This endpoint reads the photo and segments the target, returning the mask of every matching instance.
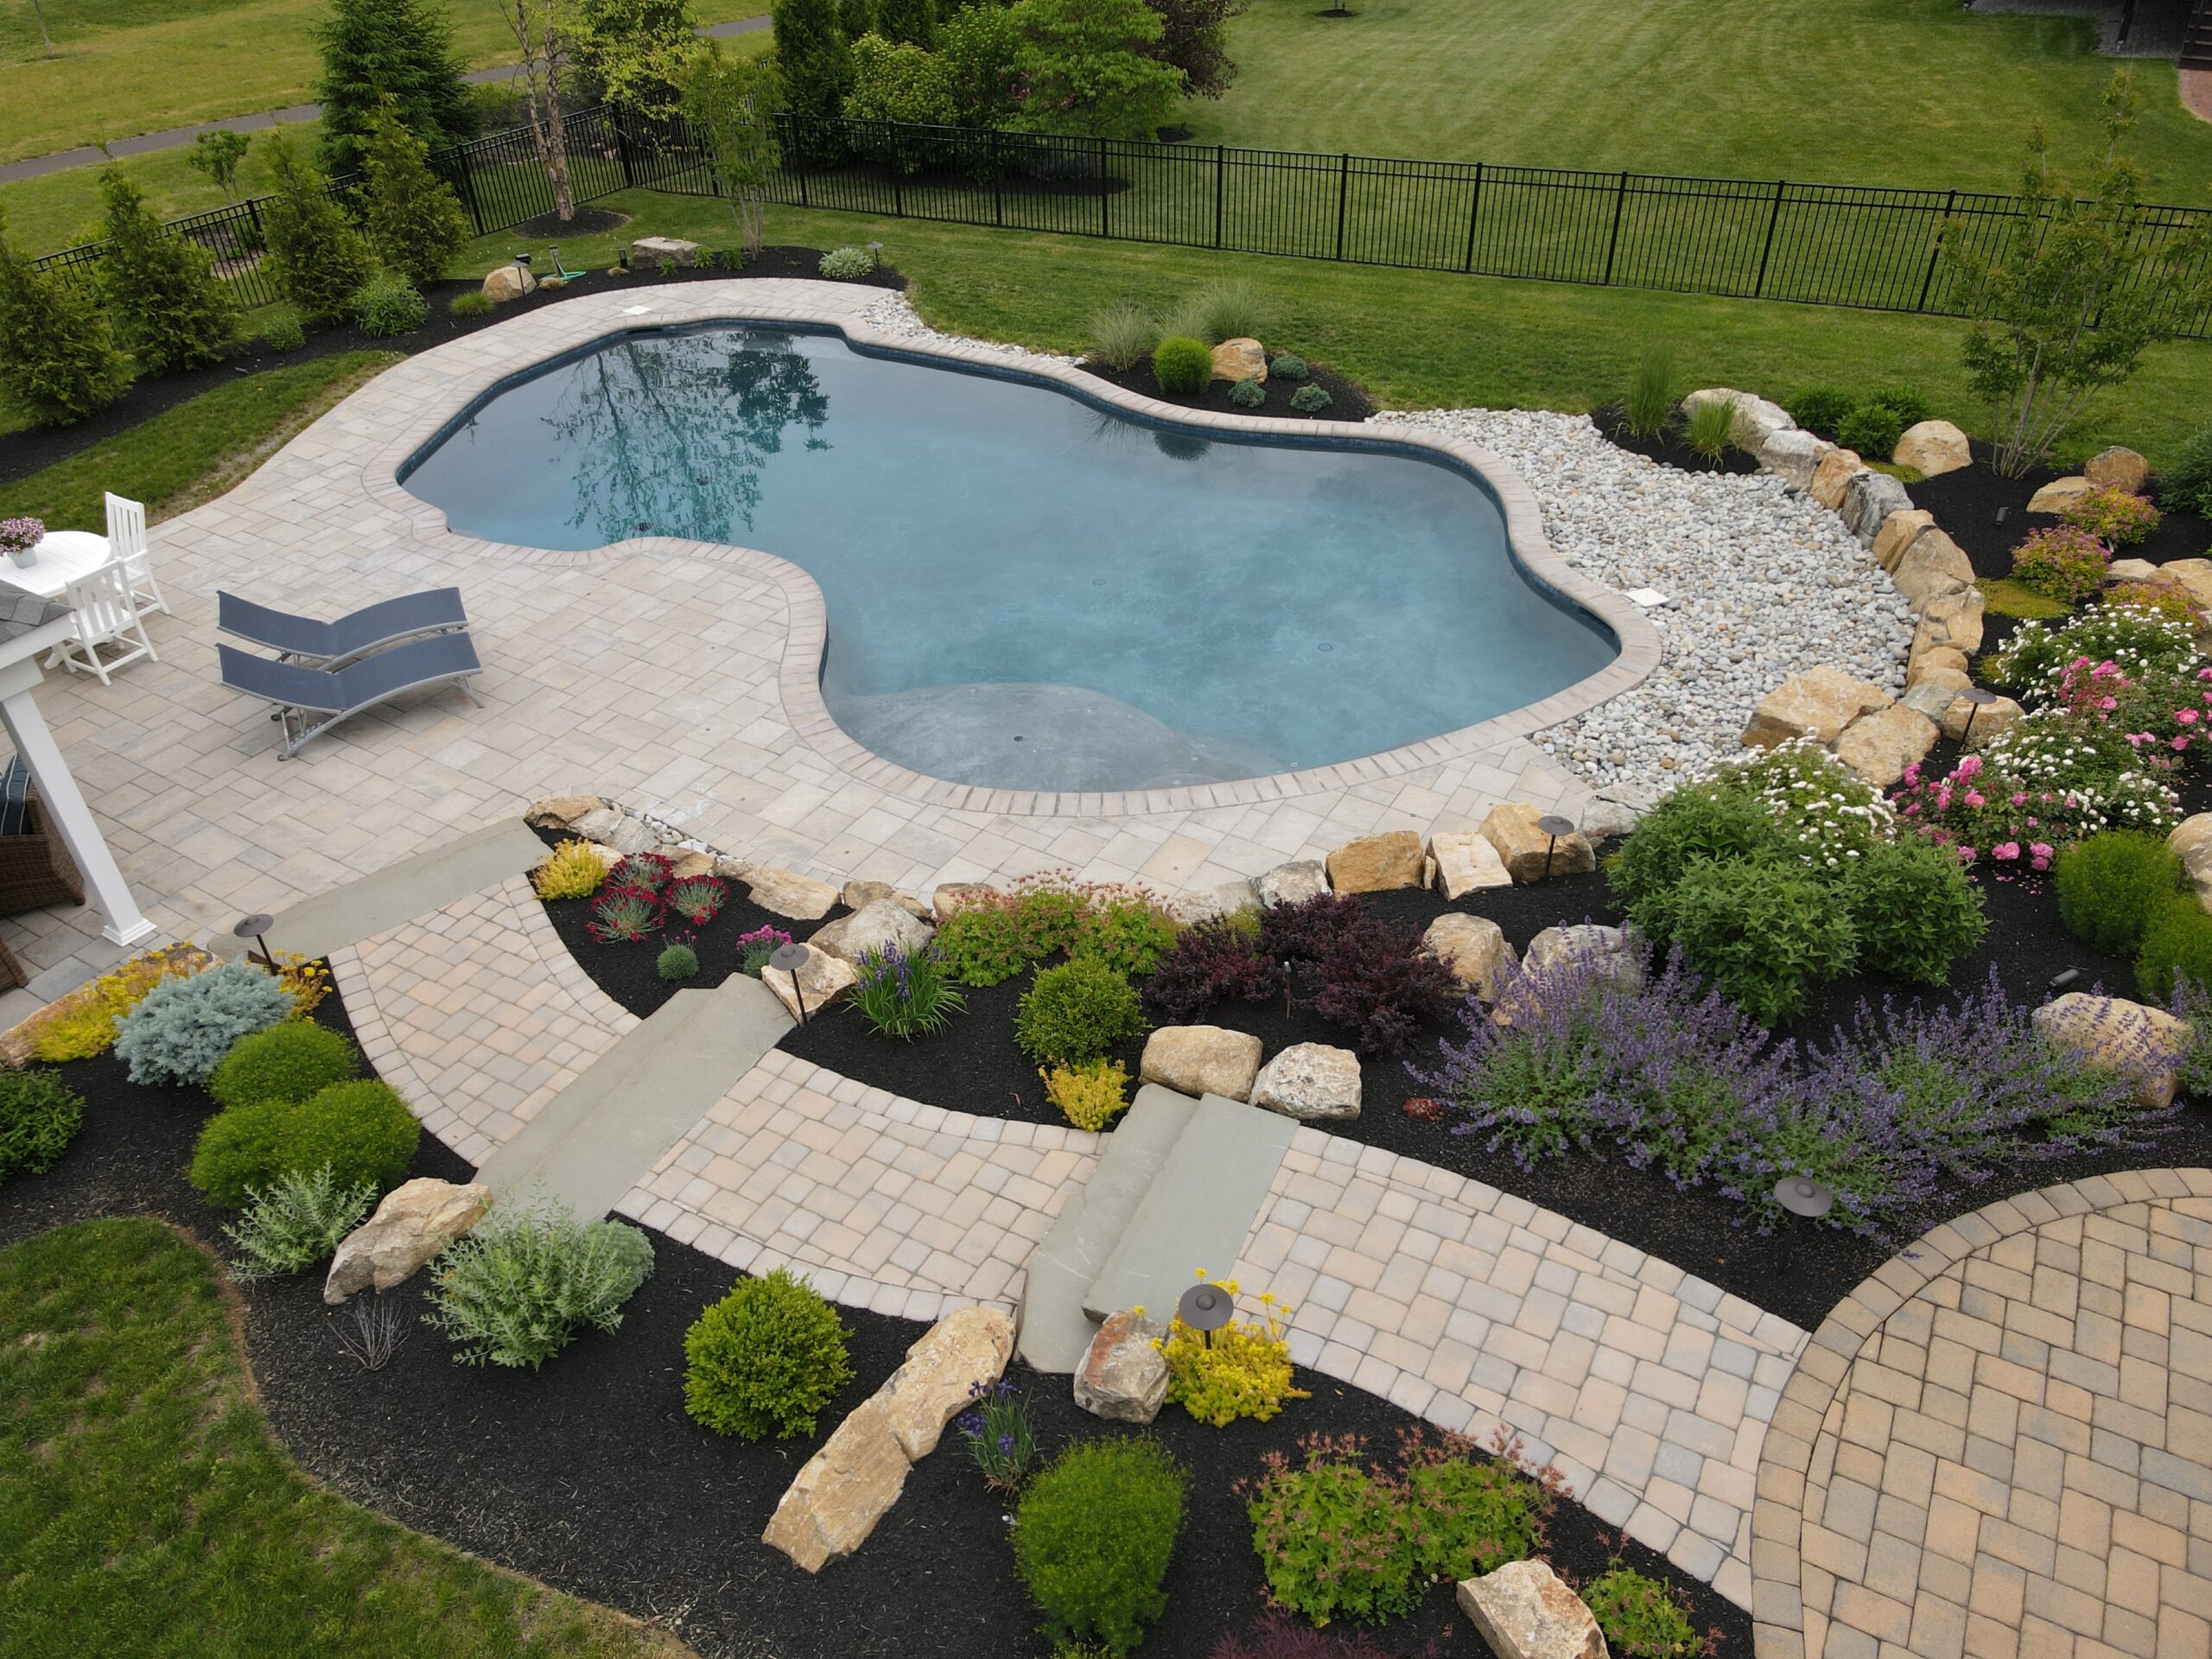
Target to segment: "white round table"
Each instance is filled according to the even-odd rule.
[[[111,561],[110,543],[106,537],[91,532],[62,531],[48,532],[36,546],[32,563],[20,567],[10,559],[0,558],[0,579],[15,588],[52,600],[60,600],[67,586]]]

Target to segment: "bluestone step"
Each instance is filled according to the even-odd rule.
[[[479,1168],[476,1178],[499,1190],[526,1195],[537,1188],[569,1204],[580,1219],[594,1219],[609,1211],[776,1042],[792,1022],[772,995],[754,979],[734,974],[713,990],[684,989],[626,1034],[554,1098]]]
[[[1085,1292],[1110,1254],[1198,1105],[1198,1100],[1155,1084],[1145,1084],[1113,1130],[1103,1137],[1098,1162],[1084,1191],[1071,1198],[1029,1259],[1019,1314],[1018,1352],[1040,1372],[1072,1372],[1080,1365],[1096,1327],[1082,1306]]]
[[[1083,1309],[1094,1319],[1140,1306],[1164,1321],[1203,1268],[1214,1280],[1230,1276],[1299,1125],[1288,1117],[1214,1095],[1203,1096],[1105,1262],[1084,1294]]]

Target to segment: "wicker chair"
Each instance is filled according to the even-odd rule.
[[[66,902],[79,905],[85,902],[81,876],[61,838],[55,832],[35,791],[25,798],[23,833],[0,836],[0,915],[13,915]]]

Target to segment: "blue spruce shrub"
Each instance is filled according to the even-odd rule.
[[[293,997],[276,977],[245,962],[232,962],[188,977],[164,979],[120,1021],[114,1052],[127,1063],[130,1081],[143,1084],[176,1086],[203,1084],[238,1039],[280,1022],[293,1011]]]

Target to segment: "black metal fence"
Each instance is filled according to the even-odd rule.
[[[1956,223],[1967,246],[1994,256],[2028,224],[2018,199],[1994,194],[1610,173],[1173,144],[785,116],[779,124],[783,166],[769,193],[773,201],[805,207],[1397,267],[1954,315],[1966,301],[1937,246],[1945,225]],[[571,195],[580,204],[630,188],[713,195],[714,172],[680,118],[646,122],[604,107],[569,114],[563,124]],[[454,187],[480,236],[553,211],[553,192],[527,129],[518,127],[433,153],[431,166]],[[168,232],[201,242],[249,306],[279,298],[261,257],[264,197],[171,222]],[[2144,278],[2176,286],[2148,258],[2206,218],[2206,210],[2154,205],[2140,210],[2133,229]],[[99,243],[48,256],[40,266],[89,273],[104,251]],[[2189,337],[2212,337],[2212,306],[2177,321]],[[361,181],[353,175],[331,182],[333,194],[351,196]]]

